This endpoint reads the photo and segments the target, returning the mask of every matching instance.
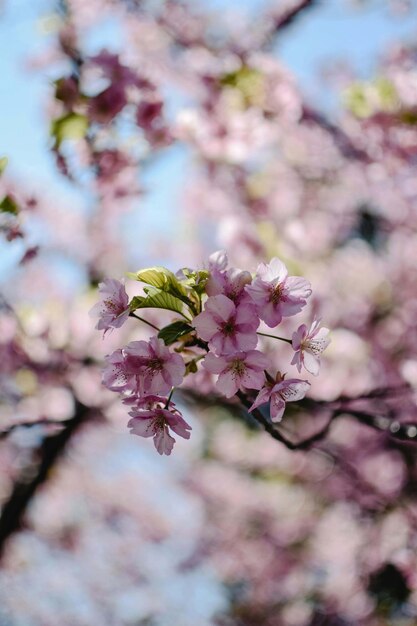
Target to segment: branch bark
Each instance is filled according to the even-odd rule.
[[[87,419],[90,409],[77,401],[74,415],[71,419],[64,422],[64,426],[60,432],[46,437],[39,448],[39,464],[35,474],[28,482],[21,478],[16,481],[10,495],[2,509],[0,519],[0,560],[3,555],[7,541],[12,534],[21,528],[26,511],[29,504],[38,489],[47,479],[51,469],[62,454],[73,435]]]

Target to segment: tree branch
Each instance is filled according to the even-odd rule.
[[[0,519],[0,559],[3,554],[7,540],[12,534],[21,528],[23,519],[29,504],[38,489],[47,479],[51,469],[65,449],[71,438],[78,428],[86,421],[89,414],[89,408],[77,401],[74,416],[65,422],[59,422],[65,425],[60,432],[49,436],[45,438],[39,449],[39,463],[36,474],[28,481],[21,477],[16,481],[9,497],[2,509]]]
[[[301,0],[292,7],[282,11],[282,13],[277,15],[274,20],[274,28],[275,32],[279,31],[293,23],[305,10],[310,9],[319,4],[319,0]]]

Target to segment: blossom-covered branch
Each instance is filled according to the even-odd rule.
[[[205,372],[215,390],[227,398],[243,398],[243,391],[252,397],[248,410],[258,416],[258,406],[269,405],[271,422],[278,422],[282,419],[287,401],[300,401],[309,390],[309,381],[285,377],[266,353],[258,349],[259,336],[271,336],[257,330],[263,321],[269,328],[276,328],[284,318],[291,318],[303,310],[312,292],[309,282],[303,278],[290,276],[284,263],[276,257],[268,265],[260,263],[255,275],[228,266],[227,254],[223,251],[212,254],[206,269],[193,270],[184,268],[175,274],[164,268],[152,268],[140,271],[130,276],[145,284],[142,295],[135,296],[130,302],[123,285],[115,280],[107,280],[100,285],[101,301],[92,309],[92,315],[98,315],[97,329],[106,332],[119,327],[139,309],[162,308],[182,316],[160,330],[147,341],[134,341],[108,355],[103,377],[103,384],[111,390],[122,394],[124,403],[131,407],[129,425],[132,433],[153,438],[159,454],[170,454],[174,443],[170,430],[184,438],[189,438],[191,429],[171,400],[174,390],[182,384],[186,376],[198,376]],[[318,374],[321,354],[329,343],[328,329],[319,327],[319,321],[314,321],[309,331],[304,323],[295,331],[292,340],[283,338],[294,348],[293,360],[300,372],[303,366],[314,375]]]

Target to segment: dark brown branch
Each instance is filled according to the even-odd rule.
[[[252,417],[275,439],[291,450],[305,450],[310,448],[315,443],[323,439],[328,432],[332,423],[338,416],[342,414],[342,411],[338,409],[333,410],[331,416],[326,423],[324,427],[309,437],[298,442],[294,442],[286,438],[271,421],[266,418],[259,409],[254,409],[251,413]],[[247,410],[252,404],[242,392],[238,392],[238,397]]]
[[[0,558],[3,554],[5,546],[8,539],[12,534],[21,528],[23,519],[28,506],[36,491],[46,480],[53,466],[63,452],[74,433],[87,420],[89,409],[77,401],[74,415],[71,419],[66,421],[61,431],[45,438],[39,449],[39,464],[35,475],[28,481],[21,478],[16,481],[9,497],[2,509],[0,519]]]
[[[349,159],[356,159],[365,163],[370,163],[370,158],[366,151],[354,145],[354,144],[348,135],[338,126],[330,122],[323,114],[316,111],[310,107],[304,106],[302,117],[302,121],[307,122],[311,122],[317,125],[330,134],[343,156]]]
[[[319,0],[301,0],[298,4],[285,10],[275,18],[274,24],[274,28],[275,32],[279,31],[286,27],[290,25],[298,18],[308,9],[310,9],[319,4]]]
[[[259,409],[251,410],[251,416],[275,439],[291,450],[307,450],[327,435],[332,424],[339,416],[351,416],[363,424],[380,432],[384,432],[393,438],[412,443],[417,443],[417,423],[412,422],[402,423],[387,416],[353,409],[343,404],[364,398],[377,398],[383,395],[383,390],[376,390],[366,396],[354,398],[345,398],[344,396],[337,400],[331,402],[317,401],[310,399],[305,400],[304,404],[316,408],[333,407],[331,414],[324,427],[309,437],[298,442],[294,442],[286,438],[275,424],[265,417]],[[243,392],[238,392],[237,395],[243,406],[248,410],[252,403]]]

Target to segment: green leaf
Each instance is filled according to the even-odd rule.
[[[209,278],[210,274],[208,270],[200,270],[196,271],[186,268],[182,268],[182,272],[186,277],[185,284],[199,295],[205,292],[206,284]]]
[[[162,339],[166,345],[170,345],[177,341],[181,337],[193,331],[193,329],[190,325],[185,322],[180,321],[176,321],[168,325],[160,330],[157,336]]]
[[[187,296],[187,292],[185,288],[174,274],[166,268],[157,266],[138,271],[135,276],[138,281],[144,282],[164,291],[177,295]]]
[[[0,203],[0,212],[9,213],[15,215],[19,214],[19,208],[17,204],[13,198],[9,195],[6,195]]]
[[[6,168],[8,164],[8,159],[5,155],[4,157],[0,157],[0,175],[2,175]]]
[[[146,291],[146,296],[137,296],[133,298],[129,305],[132,312],[138,309],[149,308],[158,308],[168,310],[179,313],[182,313],[183,309],[183,303],[177,298],[167,293],[157,289],[147,288]]]
[[[248,105],[255,104],[262,106],[265,94],[265,77],[260,71],[254,68],[244,65],[236,71],[225,74],[220,79],[220,83],[222,86],[231,87],[241,92]]]
[[[58,148],[65,139],[81,139],[86,135],[88,128],[88,118],[84,115],[72,112],[70,112],[62,117],[54,120],[51,125],[51,134],[55,139],[56,145]]]
[[[366,118],[371,116],[374,112],[374,103],[369,96],[369,88],[367,84],[362,82],[355,82],[346,89],[344,96],[346,106],[357,118]]]
[[[157,267],[148,268],[141,270],[134,274],[128,274],[129,277],[133,277],[137,280],[148,284],[162,291],[170,294],[185,303],[195,314],[195,303],[190,299],[188,290],[171,271],[164,267],[156,266]]]

